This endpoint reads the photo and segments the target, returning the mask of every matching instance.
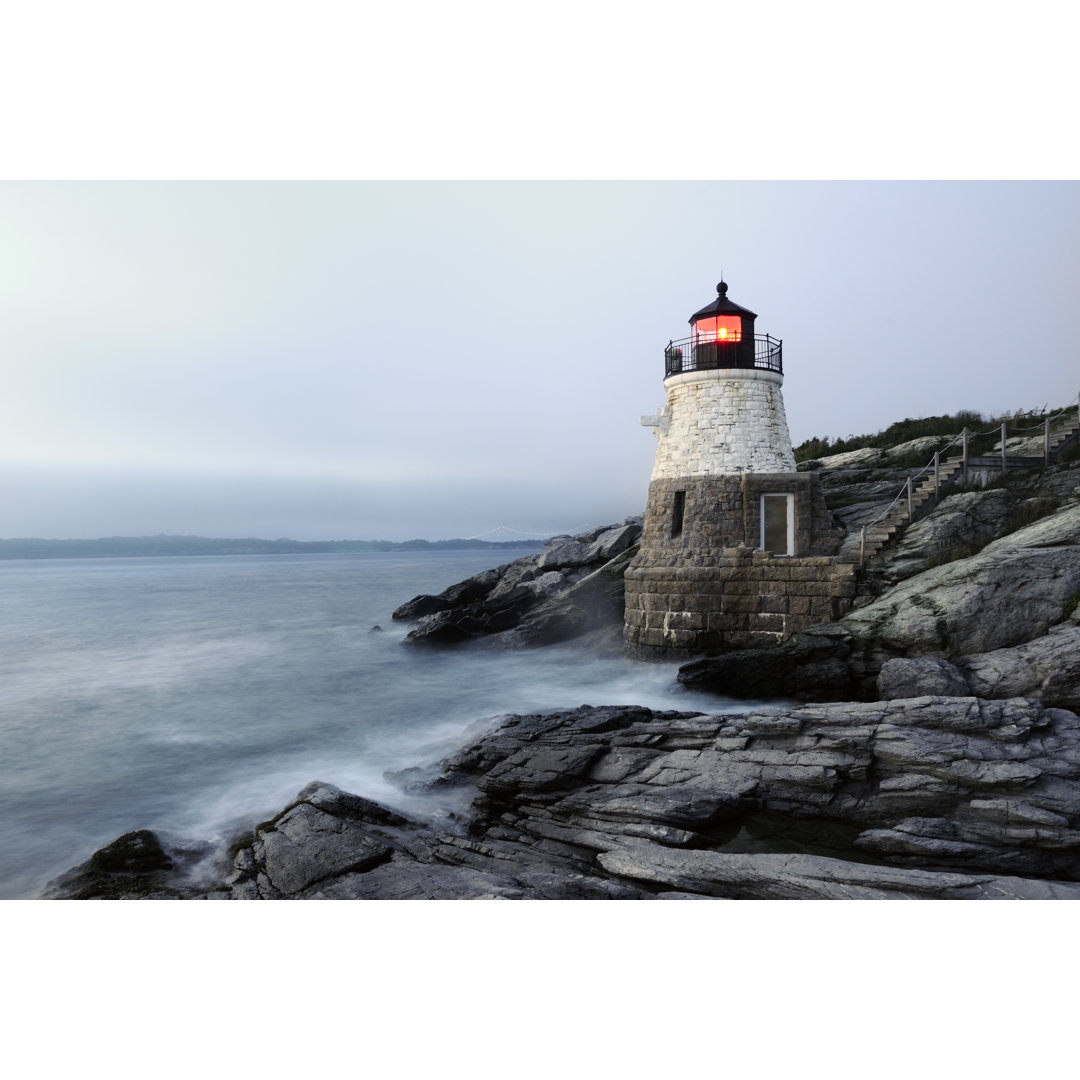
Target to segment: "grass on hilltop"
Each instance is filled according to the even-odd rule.
[[[954,414],[902,420],[875,434],[849,435],[845,438],[812,437],[793,449],[796,463],[866,448],[887,449],[922,437],[948,437],[960,434],[965,427],[974,432],[998,428],[1003,423],[1007,423],[1010,436],[1019,428],[1034,428],[1065,409],[1059,408],[1051,410],[1045,407],[1041,410],[1020,411],[989,417],[971,410],[961,410]]]

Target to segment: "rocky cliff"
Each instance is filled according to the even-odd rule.
[[[506,718],[439,765],[396,776],[401,787],[430,799],[430,813],[413,817],[316,782],[278,815],[236,840],[224,861],[197,846],[180,849],[147,832],[126,835],[50,886],[55,897],[355,898],[959,898],[1080,898],[1080,571],[1080,467],[1060,466],[1011,476],[997,487],[950,494],[861,573],[855,610],[773,647],[693,660],[679,672],[682,682],[732,698],[791,699],[788,705],[727,707],[714,713],[656,712],[626,705]],[[394,617],[417,620],[412,642],[481,642],[518,646],[574,637],[614,647],[622,624],[621,572],[634,551],[639,521],[558,540],[540,552],[401,607]],[[858,525],[886,507],[905,472],[880,451],[871,458],[820,463],[828,500],[855,545]]]
[[[468,800],[463,809],[415,819],[322,783],[309,786],[282,812],[239,839],[211,885],[192,883],[184,856],[145,832],[122,838],[51,887],[56,897],[191,897],[237,899],[334,899],[491,898],[573,899],[802,898],[1080,899],[1080,718],[1027,700],[924,697],[888,702],[749,708],[708,715],[619,707],[585,707],[566,713],[509,717],[429,772],[413,770],[398,779],[442,808]]]

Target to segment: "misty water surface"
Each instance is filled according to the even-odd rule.
[[[146,827],[193,839],[217,839],[279,810],[307,783],[318,778],[383,801],[405,805],[403,794],[382,779],[385,771],[434,761],[461,742],[467,726],[502,714],[600,703],[716,710],[718,701],[684,692],[675,682],[675,664],[637,664],[617,658],[600,659],[570,645],[525,652],[424,648],[403,642],[407,628],[390,620],[392,608],[419,592],[434,591],[519,553],[416,552],[254,557],[12,561],[0,566],[0,897],[36,896],[47,881],[127,830]]]

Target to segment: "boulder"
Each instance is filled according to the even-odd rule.
[[[503,636],[502,644],[508,647],[540,646],[583,637],[588,634],[605,636],[596,642],[599,648],[606,644],[608,650],[621,652],[623,645],[623,625],[625,613],[625,592],[623,576],[637,550],[635,545],[616,556],[550,599],[529,611],[515,628]]]
[[[449,609],[446,599],[440,595],[420,594],[395,609],[391,616],[394,620],[407,621],[413,621]]]
[[[640,538],[643,519],[637,517],[631,521],[605,531],[596,539],[600,546],[600,554],[602,559],[610,559],[624,552]]]
[[[234,859],[233,870],[224,882],[236,899],[276,899],[296,897],[326,882],[346,875],[365,872],[390,859],[392,849],[379,834],[380,830],[412,827],[408,819],[373,802],[344,792],[332,785],[317,782],[307,786],[293,803],[272,819],[257,826],[249,843],[241,846]]]
[[[539,554],[527,556],[449,587],[442,594],[417,596],[394,611],[393,619],[417,622],[406,638],[412,642],[451,644],[484,637],[502,636],[499,644],[509,647],[546,644],[592,634],[598,646],[610,649],[621,640],[624,609],[622,576],[642,531],[640,517],[615,526],[602,527],[576,538],[553,537]]]
[[[884,662],[877,680],[878,695],[884,699],[926,694],[961,696],[972,694],[989,699],[1020,697],[1037,698],[1047,706],[1080,710],[1080,626],[1075,617],[1050,629],[1047,634],[1018,646],[957,658],[955,663],[939,657],[898,658]]]
[[[973,694],[989,698],[999,698],[1019,696],[1036,697],[1048,705],[1080,711],[1080,627],[1075,618],[1051,628],[1046,635],[1018,646],[964,657],[956,664]]]
[[[884,700],[927,695],[938,696],[968,696],[973,692],[965,675],[957,666],[939,657],[921,657],[917,658],[895,658],[884,663],[878,676],[877,687],[880,698]]]
[[[352,872],[362,872],[386,860],[391,855],[391,849],[365,832],[362,826],[327,813],[307,804],[300,804],[259,829],[253,847],[254,874],[257,888],[263,898],[293,896],[326,879]]]
[[[153,872],[172,869],[174,865],[172,858],[165,851],[158,836],[150,830],[138,830],[124,835],[91,856],[88,866],[90,870],[102,873],[148,874]]]
[[[489,603],[494,602],[521,586],[529,583],[543,573],[538,566],[538,556],[518,560],[502,569],[497,582],[483,600]]]
[[[419,619],[407,636],[409,641],[435,643],[454,643],[512,628],[520,622],[522,614],[537,604],[537,591],[529,587],[531,583],[521,583],[506,592],[477,603],[440,611]]]
[[[938,564],[973,554],[1001,535],[1005,525],[1018,503],[1017,497],[1005,488],[960,492],[947,497],[925,517],[907,526],[894,548],[883,551],[890,580],[903,580]]]
[[[609,561],[624,552],[637,542],[641,533],[641,523],[624,525],[605,530],[596,537],[590,548],[591,556],[587,562],[591,563]]]
[[[545,572],[525,583],[525,587],[536,600],[544,601],[565,591],[569,580],[571,580],[570,573],[564,570],[552,570]]]
[[[449,587],[439,595],[421,594],[397,608],[392,614],[392,619],[400,621],[411,621],[458,606],[475,602],[484,598],[495,588],[509,568],[519,564],[513,563],[497,568],[484,571],[470,578]]]
[[[549,570],[553,568],[576,567],[585,565],[599,557],[599,549],[590,544],[581,543],[570,539],[549,544],[541,553],[537,562],[537,567],[542,570]]]
[[[73,868],[48,884],[43,894],[46,899],[178,899],[190,894],[192,890],[187,879],[191,864],[207,855],[211,846],[203,844],[176,848],[168,847],[156,833],[145,829],[127,833],[94,853],[85,863]]]

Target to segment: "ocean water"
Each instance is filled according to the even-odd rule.
[[[323,780],[382,802],[408,808],[409,799],[382,778],[385,771],[433,763],[467,739],[466,730],[503,714],[596,704],[627,704],[716,711],[719,702],[678,687],[675,664],[648,664],[594,656],[571,644],[516,652],[467,648],[433,649],[405,642],[408,626],[391,622],[392,609],[419,592],[434,592],[517,554],[470,551],[277,556],[0,561],[0,898],[35,898],[48,881],[126,831],[149,827],[172,837],[218,841],[278,811],[312,780]]]

